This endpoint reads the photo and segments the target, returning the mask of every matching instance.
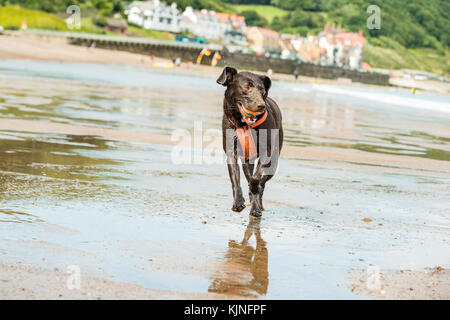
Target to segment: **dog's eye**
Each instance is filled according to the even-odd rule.
[[[248,86],[244,88],[246,91],[250,91],[251,87],[250,89],[250,86]]]

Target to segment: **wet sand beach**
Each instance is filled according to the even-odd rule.
[[[236,296],[226,296],[209,293],[202,294],[182,293],[171,291],[155,290],[132,284],[107,280],[103,277],[83,277],[80,287],[72,287],[66,283],[70,282],[70,273],[56,268],[52,270],[39,269],[35,267],[18,264],[13,265],[0,265],[0,276],[2,283],[0,287],[0,297],[4,300],[118,300],[152,300],[157,299],[161,300],[186,299],[208,300],[217,299],[242,299],[242,297]]]
[[[413,299],[430,300],[443,299],[447,300],[450,295],[450,286],[448,280],[450,276],[448,269],[444,269],[439,266],[432,268],[426,268],[420,271],[404,270],[380,270],[379,285],[372,281],[372,285],[367,286],[366,284],[371,282],[370,278],[373,274],[366,271],[356,270],[349,271],[349,277],[354,283],[349,287],[351,291],[359,295],[379,299],[392,300],[396,300],[400,299],[405,300],[415,300]]]
[[[249,207],[239,214],[231,211],[232,195],[221,147],[220,129],[223,88],[215,83],[216,75],[141,67],[137,64],[123,65],[1,59],[0,64],[0,298],[100,299],[191,299],[239,298],[298,299],[445,299],[449,299],[450,115],[449,96],[427,93],[412,96],[410,91],[396,88],[352,87],[339,85],[274,81],[270,94],[282,108],[286,142],[277,174],[266,187],[265,211],[261,219],[249,218]],[[70,266],[76,266],[81,272],[81,288],[70,290],[67,286]],[[380,270],[380,288],[369,290],[367,272],[374,266]],[[200,133],[200,145],[193,142]],[[244,195],[247,189],[242,176]]]
[[[89,48],[67,44],[66,38],[53,36],[43,36],[30,33],[25,33],[18,31],[6,31],[4,36],[0,36],[0,59],[12,59],[66,62],[85,63],[138,65],[145,68],[149,68],[164,69],[169,68],[175,71],[183,73],[205,74],[217,76],[222,68],[203,65],[194,65],[188,68],[184,62],[181,67],[173,68],[172,63],[169,59],[154,57],[151,60],[151,56],[127,52],[102,49],[93,47]],[[413,79],[393,78],[391,76],[390,85],[406,88],[415,88],[419,90],[435,92],[441,94],[450,94],[450,83],[446,82],[429,80],[425,81],[418,81]],[[321,79],[308,77],[300,75],[296,81],[292,75],[278,73],[273,69],[272,79],[277,80],[299,82],[329,84],[340,85],[339,80]],[[378,87],[378,86],[359,83],[356,82],[351,85],[354,87]]]

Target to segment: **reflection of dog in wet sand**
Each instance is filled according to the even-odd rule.
[[[260,218],[251,218],[244,234],[243,240],[239,243],[231,239],[228,244],[228,250],[225,256],[225,260],[212,283],[209,288],[209,292],[242,296],[249,296],[266,295],[268,286],[268,252],[265,241],[262,239],[260,229]],[[253,234],[256,240],[256,249],[248,243]]]
[[[242,168],[249,185],[249,195],[251,203],[251,209],[250,214],[254,216],[260,216],[263,209],[262,198],[266,182],[272,178],[276,170],[283,141],[282,116],[279,108],[275,101],[268,97],[268,92],[271,86],[271,81],[269,77],[248,72],[238,72],[235,68],[225,67],[216,82],[226,87],[223,108],[224,113],[222,122],[223,140],[223,147],[227,157],[227,164],[232,187],[234,200],[232,210],[240,213],[245,207],[245,203],[240,184],[240,173],[237,161],[239,152],[242,162]],[[255,159],[258,159],[258,164],[254,173]]]

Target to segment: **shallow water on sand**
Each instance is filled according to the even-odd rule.
[[[172,163],[173,146],[169,143],[148,143],[159,137],[169,137],[176,128],[193,132],[194,120],[200,120],[204,130],[220,128],[223,88],[216,85],[214,77],[190,73],[116,66],[19,61],[0,61],[0,261],[32,263],[50,269],[78,265],[84,274],[96,274],[120,281],[131,282],[152,288],[185,292],[216,293],[273,298],[358,298],[348,288],[347,271],[375,265],[382,269],[418,269],[438,265],[449,268],[450,146],[450,102],[448,97],[429,94],[412,95],[409,91],[391,88],[373,88],[285,82],[274,82],[270,94],[283,110],[286,154],[282,157],[276,177],[269,182],[265,194],[265,210],[262,219],[249,219],[249,208],[240,213],[231,212],[231,190],[225,164]]]

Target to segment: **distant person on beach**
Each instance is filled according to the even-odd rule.
[[[267,75],[270,76],[271,76],[273,72],[271,68],[269,68],[267,72]]]
[[[295,70],[293,75],[294,75],[295,80],[297,80],[299,75],[298,76],[298,72],[299,71]]]

